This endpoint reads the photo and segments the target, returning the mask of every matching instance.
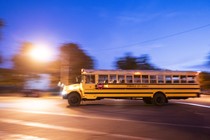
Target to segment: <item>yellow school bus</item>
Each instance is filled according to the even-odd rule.
[[[159,70],[103,70],[85,69],[81,69],[81,79],[80,83],[76,84],[68,85],[64,85],[61,93],[64,99],[68,99],[69,106],[79,106],[81,101],[92,100],[98,100],[106,98],[121,99],[142,99],[146,104],[163,105],[168,102],[169,99],[185,99],[193,97],[200,97],[199,72],[191,71],[181,71]]]

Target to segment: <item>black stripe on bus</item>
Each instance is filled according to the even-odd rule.
[[[146,92],[142,93],[132,92],[111,92],[107,93],[101,92],[85,92],[85,94],[153,94],[153,92]]]
[[[198,94],[198,92],[165,92],[165,94]]]
[[[109,88],[103,87],[105,88],[97,88],[99,89],[95,88],[98,90],[113,90],[111,89],[118,90],[136,90],[134,89],[142,90],[140,89],[145,90],[146,89],[153,90],[151,89],[165,90],[177,90],[175,89],[182,90],[196,90],[197,89],[197,90],[201,88],[173,88],[174,87],[168,88],[151,88],[153,87],[144,88],[146,87],[142,88]]]
[[[140,84],[136,83],[107,83],[109,84],[103,83],[103,85],[118,85],[116,86],[123,85],[152,85],[150,86],[155,85],[200,85],[196,83],[155,83],[157,84],[153,83],[149,84],[150,83],[138,83]]]
[[[153,94],[153,92],[139,92],[141,93],[133,92],[112,92],[108,93],[100,92],[85,92],[85,94],[135,94],[139,95],[144,94]],[[185,94],[199,94],[196,92],[166,92],[164,93],[168,95],[169,94],[178,94],[176,95]]]

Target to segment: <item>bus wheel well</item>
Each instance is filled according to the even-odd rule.
[[[165,94],[163,92],[159,91],[157,92],[153,95],[152,101],[154,105],[159,105],[157,106],[163,105],[168,102],[168,101]]]
[[[154,93],[153,98],[155,95],[156,94],[163,94],[165,97],[165,95],[162,91],[158,91]]]
[[[77,94],[81,97],[79,93],[77,91],[73,91],[69,93],[68,92],[68,96],[72,94]]]
[[[68,102],[70,106],[79,106],[81,101],[81,97],[79,93],[77,92],[72,92],[68,94]]]

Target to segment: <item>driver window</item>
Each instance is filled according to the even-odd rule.
[[[89,84],[94,83],[95,83],[95,75],[86,75],[85,78],[85,83]]]

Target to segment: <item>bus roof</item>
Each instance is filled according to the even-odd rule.
[[[181,71],[165,70],[108,70],[102,69],[104,70],[100,69],[96,70],[97,69],[82,69],[81,72],[83,74],[116,74],[120,75],[118,74],[137,75],[143,74],[148,75],[168,75],[166,74],[171,75],[197,75],[201,72],[195,71]]]

